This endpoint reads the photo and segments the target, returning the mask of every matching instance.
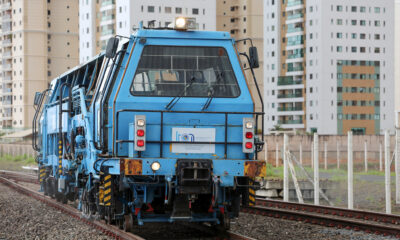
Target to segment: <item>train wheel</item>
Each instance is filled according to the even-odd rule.
[[[129,215],[124,215],[123,227],[124,231],[129,232],[131,232],[133,228],[133,221],[132,214],[127,214]]]

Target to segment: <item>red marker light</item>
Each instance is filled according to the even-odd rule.
[[[251,132],[246,132],[246,138],[249,139],[253,138],[253,133]]]
[[[141,137],[144,136],[144,130],[140,129],[138,130],[137,131],[137,136]]]
[[[138,140],[137,143],[138,148],[139,147],[143,147],[144,145],[144,140]]]
[[[251,142],[247,142],[245,145],[246,149],[252,149],[253,148],[253,144]]]

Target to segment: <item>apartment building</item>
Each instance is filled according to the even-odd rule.
[[[400,113],[400,61],[400,0],[395,0],[395,67],[395,110]]]
[[[1,63],[0,74],[0,128],[30,128],[34,114],[33,101],[35,92],[42,91],[48,87],[48,83],[56,76],[78,64],[78,3],[73,0],[58,1],[52,0],[0,0],[0,7],[1,18],[0,53]]]
[[[217,0],[217,31],[225,31],[230,33],[236,40],[250,38],[252,39],[253,45],[257,47],[259,56],[260,68],[255,69],[255,75],[261,92],[263,92],[263,77],[264,79],[263,70],[263,46],[263,0]],[[254,100],[256,104],[256,111],[262,111],[261,106],[252,76],[248,69],[246,72],[247,81]],[[251,46],[249,41],[238,42],[238,50],[241,52],[248,52],[248,48]],[[243,68],[247,68],[247,60],[242,57]]]
[[[278,125],[283,128],[325,134],[345,134],[350,130],[359,134],[380,134],[385,129],[394,130],[394,34],[394,0],[355,0],[351,1],[341,0],[322,1],[318,0],[265,0],[264,5],[264,76],[265,86],[264,93],[266,105],[266,128],[270,129]]]
[[[216,5],[215,0],[198,0],[194,1],[178,0],[171,0],[167,1],[158,0],[79,0],[80,21],[80,62],[84,62],[105,49],[108,40],[112,35],[130,36],[134,30],[139,27],[139,23],[142,22],[144,27],[154,27],[159,28],[166,27],[174,21],[175,17],[181,16],[192,17],[196,18],[199,30],[215,31],[216,27]]]

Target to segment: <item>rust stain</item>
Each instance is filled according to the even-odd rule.
[[[266,165],[264,161],[246,161],[244,167],[244,174],[245,176],[254,177],[266,177]]]
[[[124,159],[120,161],[120,172],[124,172],[125,175],[142,175],[142,160],[138,159]]]

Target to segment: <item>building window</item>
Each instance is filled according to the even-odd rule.
[[[360,25],[362,26],[366,26],[366,21],[364,20],[360,20]]]
[[[380,49],[381,48],[377,47],[374,49],[374,53],[380,53]]]
[[[51,71],[48,71],[47,75],[50,77],[51,75]]]
[[[351,9],[352,12],[357,12],[357,6],[352,6]]]
[[[182,13],[182,8],[178,7],[175,8],[175,13],[180,14]]]
[[[354,53],[358,52],[357,51],[357,47],[353,46],[352,48],[351,46],[351,51]]]
[[[357,20],[351,20],[351,23],[353,26],[357,24]]]
[[[365,53],[366,52],[366,48],[364,47],[360,47],[360,51],[361,53]]]
[[[341,19],[337,19],[337,25],[342,25],[343,24],[343,20]]]
[[[366,34],[362,33],[360,35],[360,39],[366,39]]]
[[[150,13],[154,13],[155,9],[154,6],[148,6],[148,12]]]
[[[342,12],[343,11],[343,7],[341,5],[337,5],[337,7],[336,7],[338,12]]]
[[[198,15],[199,13],[199,9],[197,8],[193,8],[192,11],[193,16],[194,15]]]
[[[171,7],[165,7],[165,13],[171,13],[172,11]]]
[[[380,26],[380,21],[376,20],[374,23],[375,26],[378,27]]]
[[[375,13],[380,13],[380,7],[375,7],[374,9]]]
[[[337,38],[340,39],[342,38],[342,33],[337,33]]]
[[[365,7],[360,7],[360,12],[363,13],[367,10],[366,9]]]
[[[337,46],[337,52],[342,52],[342,46]]]
[[[380,35],[379,34],[375,34],[374,37],[375,40],[380,40]]]

